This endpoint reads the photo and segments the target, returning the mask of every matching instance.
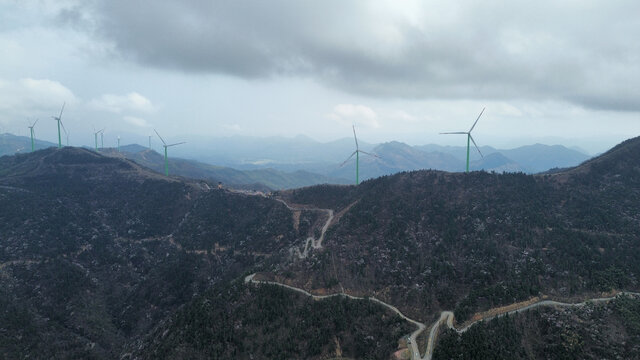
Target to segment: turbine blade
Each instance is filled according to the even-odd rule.
[[[154,128],[154,131],[161,140],[162,141],[165,146],[166,144],[166,143],[156,130]]]
[[[67,134],[67,132],[62,121],[60,121],[60,124],[65,134]]]
[[[479,120],[485,109],[484,107],[481,112],[478,116],[476,120],[473,125],[469,131],[469,133],[474,129]]]
[[[66,104],[66,102],[63,102],[63,105],[61,109],[60,114],[58,118],[59,119],[61,119],[62,114],[65,106]]]
[[[345,165],[358,151],[357,150],[353,152],[340,166],[341,167]]]
[[[469,135],[468,135],[471,140],[479,153],[483,159],[483,157],[484,157],[476,143],[470,133]]]
[[[36,121],[30,126],[33,128],[35,126],[39,119],[34,120]]]
[[[180,142],[178,143],[171,144],[167,145],[164,146],[168,147],[174,146],[178,145],[187,143],[185,142]]]
[[[443,133],[439,133],[442,134],[469,134],[466,132],[441,132]]]
[[[355,125],[352,125],[354,136],[355,141],[356,145],[356,150],[360,149],[359,148],[359,147],[358,143],[355,129]]]
[[[358,152],[366,154],[370,156],[371,156],[381,159],[381,157],[375,154],[370,153],[360,150],[358,150]]]

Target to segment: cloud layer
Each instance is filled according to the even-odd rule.
[[[335,106],[332,112],[327,116],[331,119],[343,124],[350,125],[358,124],[373,128],[378,128],[379,126],[377,113],[369,107],[363,105],[345,104],[340,104]]]
[[[122,113],[128,111],[147,113],[151,113],[155,111],[155,107],[148,98],[136,92],[132,92],[125,95],[105,94],[89,102],[89,106],[94,109],[117,113]]]
[[[0,103],[0,110],[11,115],[20,116],[32,116],[34,111],[58,109],[62,106],[63,102],[71,103],[73,104],[78,102],[72,91],[57,81],[45,79],[24,78],[12,81],[0,79],[0,96],[3,100]]]
[[[589,0],[562,2],[547,0],[534,2],[504,1],[469,2],[463,1],[384,1],[368,2],[335,0],[319,1],[282,0],[264,1],[147,1],[103,0],[67,7],[59,16],[64,22],[83,26],[113,46],[120,55],[144,65],[187,72],[227,74],[248,79],[287,76],[311,77],[326,85],[356,94],[373,97],[429,99],[493,99],[562,100],[589,108],[625,111],[639,111],[640,81],[640,40],[634,35],[640,33],[640,3],[633,1],[598,2]]]

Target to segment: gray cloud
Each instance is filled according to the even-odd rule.
[[[383,2],[328,0],[322,1],[282,0],[260,1],[241,0],[227,1],[145,1],[103,0],[61,11],[60,19],[68,23],[90,23],[93,32],[112,44],[121,56],[145,65],[187,72],[228,74],[249,79],[283,76],[307,76],[333,87],[365,96],[404,98],[563,100],[590,108],[623,111],[640,111],[640,71],[637,66],[640,59],[639,21],[640,3],[633,1],[594,2],[585,0],[568,2],[546,1],[529,2],[513,1],[464,2],[444,1],[388,2],[385,7]]]

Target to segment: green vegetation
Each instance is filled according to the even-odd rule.
[[[319,301],[315,301],[304,295],[274,285],[246,286],[238,283],[227,287],[212,290],[177,313],[169,323],[154,330],[152,338],[146,341],[147,346],[139,351],[142,358],[176,358],[251,359],[317,359],[335,356],[338,343],[344,357],[356,359],[386,359],[396,348],[398,339],[412,331],[412,326],[394,314],[390,313],[380,306],[366,300],[353,300],[337,297]]]
[[[464,321],[475,312],[523,300],[542,293],[565,297],[588,292],[638,288],[640,248],[636,242],[640,232],[640,141],[635,139],[620,145],[601,157],[586,163],[580,167],[551,175],[499,174],[480,172],[458,174],[430,171],[407,172],[364,182],[358,187],[340,187],[320,186],[295,190],[284,194],[295,202],[340,208],[358,201],[326,235],[325,245],[332,257],[318,252],[314,257],[293,265],[287,270],[297,274],[297,283],[324,284],[319,269],[327,269],[346,288],[368,293],[383,292],[390,303],[403,305],[408,314],[426,320],[425,315],[455,309],[456,321]]]
[[[523,336],[522,330],[518,328],[516,323],[510,317],[503,317],[473,327],[460,336],[453,330],[447,330],[441,336],[434,350],[434,354],[433,359],[445,359],[449,360],[458,359],[526,359],[526,353],[521,344]]]
[[[454,309],[459,322],[477,311],[515,302],[542,293],[562,297],[621,288],[637,290],[640,273],[640,214],[640,140],[633,140],[578,168],[539,176],[482,173],[456,174],[427,171],[404,173],[364,182],[359,186],[319,186],[280,193],[287,201],[336,210],[335,222],[327,231],[321,251],[314,248],[306,259],[296,259],[290,254],[310,235],[318,236],[326,215],[312,209],[293,213],[282,204],[272,199],[212,189],[205,184],[163,177],[127,160],[106,157],[88,150],[68,148],[0,157],[0,357],[119,358],[128,352],[147,358],[322,358],[334,357],[338,347],[348,358],[387,358],[400,338],[413,328],[371,302],[336,298],[316,302],[300,294],[272,286],[246,286],[236,283],[241,276],[260,270],[304,287],[329,291],[343,286],[349,292],[372,295],[400,308],[408,316],[428,323],[443,309]],[[640,308],[636,299],[618,299],[615,303],[563,310],[543,309],[481,325],[460,336],[451,332],[443,334],[440,357],[465,358],[469,353],[488,357],[579,358],[640,357]],[[353,204],[341,218],[339,211]]]
[[[623,296],[609,303],[592,304],[577,308],[541,308],[475,325],[466,332],[460,335],[450,329],[442,334],[434,351],[433,359],[593,359],[640,358],[640,298]]]
[[[273,253],[284,243],[289,243],[295,240],[296,235],[293,228],[293,220],[290,212],[283,203],[257,196],[249,196],[229,194],[225,191],[215,190],[203,195],[195,202],[187,217],[180,225],[174,239],[187,249],[213,249],[216,243],[220,246],[239,251],[246,251],[248,247],[264,253]]]

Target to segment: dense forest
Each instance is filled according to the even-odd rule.
[[[546,307],[496,319],[476,325],[460,335],[449,329],[441,336],[435,349],[433,359],[577,359],[640,359],[640,297],[623,296],[609,303],[593,303],[584,307],[566,308],[552,308]]]
[[[137,353],[141,358],[158,359],[190,358],[215,359],[317,359],[335,357],[374,359],[387,359],[397,348],[399,339],[413,330],[413,326],[379,305],[365,300],[353,300],[342,297],[335,297],[319,301],[315,301],[304,295],[273,285],[246,285],[235,283],[228,286],[214,288],[181,310],[166,323],[156,329]]]
[[[243,285],[241,279],[252,272],[311,291],[327,293],[342,292],[382,299],[412,318],[431,324],[441,310],[453,310],[459,324],[482,310],[544,294],[560,299],[583,297],[614,289],[638,290],[640,271],[640,139],[633,139],[578,167],[540,175],[414,171],[367,181],[357,186],[318,186],[276,193],[274,199],[221,190],[202,181],[165,177],[128,160],[107,157],[84,149],[49,149],[0,159],[0,358],[44,358],[53,353],[60,358],[298,358],[386,358],[398,348],[398,340],[412,331],[412,326],[369,301],[355,301],[337,297],[320,302],[279,287]],[[638,308],[636,299],[619,299],[610,304],[574,309],[542,309],[473,327],[461,336],[445,332],[437,348],[439,358],[465,358],[466,351],[546,358],[597,358],[636,353]],[[313,249],[304,260],[295,255],[310,235],[317,239],[328,215],[316,209],[331,209],[336,212],[321,249]],[[294,211],[278,200],[303,206]],[[542,349],[544,343],[555,344],[551,351]]]
[[[63,358],[118,358],[128,342],[146,334],[161,321],[214,285],[232,280],[252,269],[269,269],[288,255],[288,249],[312,230],[310,225],[293,229],[291,214],[281,202],[211,189],[200,182],[165,178],[126,160],[110,158],[82,149],[43,150],[34,153],[0,158],[0,306],[0,358],[47,357],[52,352]],[[301,216],[305,225],[312,218]]]
[[[349,204],[356,203],[327,233],[325,243],[327,249],[289,267],[287,282],[294,284],[310,284],[315,288],[326,288],[336,281],[353,292],[381,294],[390,303],[399,304],[412,316],[427,321],[441,310],[455,310],[457,321],[462,322],[475,312],[544,294],[562,298],[617,289],[637,289],[640,272],[640,233],[640,140],[632,139],[618,146],[602,156],[578,167],[551,175],[500,174],[481,172],[458,174],[433,171],[408,172],[364,182],[358,188],[319,186],[285,192],[281,195],[293,202],[342,209]]]

